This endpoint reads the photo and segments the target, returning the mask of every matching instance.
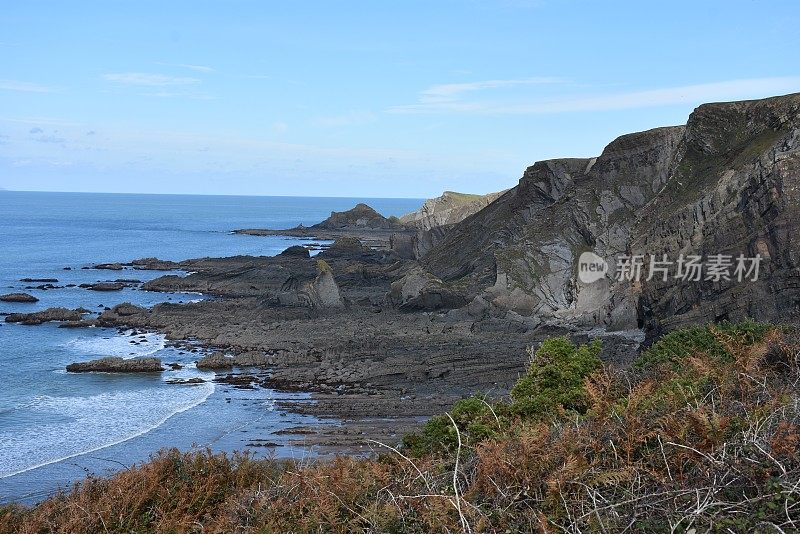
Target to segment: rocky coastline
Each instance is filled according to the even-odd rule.
[[[155,330],[175,341],[194,339],[215,353],[200,360],[197,366],[226,372],[225,380],[281,390],[313,392],[315,403],[286,403],[286,409],[341,420],[343,425],[321,429],[297,429],[305,443],[321,444],[339,452],[363,452],[372,439],[392,441],[462,397],[479,392],[491,398],[505,395],[529,363],[526,348],[554,335],[567,335],[575,341],[603,340],[602,358],[613,366],[628,366],[649,338],[688,324],[745,319],[795,321],[800,313],[800,251],[796,243],[800,160],[800,94],[763,100],[703,105],[692,114],[686,126],[669,127],[623,136],[610,143],[599,157],[540,161],[527,169],[516,187],[488,198],[460,198],[451,194],[404,218],[385,218],[363,203],[312,226],[289,229],[242,229],[234,232],[256,236],[278,235],[334,242],[315,256],[299,244],[274,257],[198,258],[175,263],[152,258],[93,266],[98,269],[183,270],[191,274],[161,276],[142,285],[148,291],[203,293],[216,298],[187,304],[162,303],[149,309],[123,303],[87,321],[80,310],[56,310],[7,316],[5,321],[35,324],[55,319],[71,326],[94,325]],[[615,280],[612,273],[593,285],[580,280],[576,268],[577,257],[588,250],[612,264],[617,254],[761,254],[765,259],[761,279],[745,285],[726,279],[701,281]]]

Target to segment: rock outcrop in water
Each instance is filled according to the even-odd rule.
[[[23,303],[34,303],[39,301],[39,299],[27,293],[11,293],[9,294],[0,295],[0,301],[8,302]]]
[[[90,372],[131,373],[141,373],[160,372],[164,370],[161,364],[161,359],[152,357],[124,359],[120,357],[107,357],[86,362],[73,363],[66,366],[66,370],[73,373]]]
[[[14,313],[10,314],[5,317],[5,322],[14,323],[19,323],[27,325],[38,325],[47,322],[74,322],[81,321],[84,315],[90,311],[82,308],[74,309],[70,309],[58,307],[56,308],[49,308],[45,310],[31,313]]]

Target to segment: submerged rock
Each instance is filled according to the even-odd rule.
[[[83,320],[75,321],[68,321],[62,322],[59,326],[59,328],[86,328],[91,327],[98,326],[98,321],[94,319]]]
[[[196,385],[201,384],[207,382],[205,380],[199,377],[192,377],[194,378],[182,379],[178,378],[165,380],[167,384],[178,385]]]
[[[151,357],[145,358],[140,358],[124,359],[120,357],[108,357],[86,362],[72,363],[66,367],[66,371],[75,373],[86,372],[103,372],[126,373],[155,372],[160,372],[164,370],[160,359]]]

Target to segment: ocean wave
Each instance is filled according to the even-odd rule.
[[[83,336],[69,341],[64,344],[67,349],[82,355],[92,355],[100,357],[116,356],[128,359],[131,358],[149,356],[165,348],[166,344],[166,337],[158,333],[149,333],[131,336],[132,331],[128,330],[121,334],[113,333],[103,336]]]
[[[201,404],[213,393],[215,386],[211,381],[194,387],[160,387],[118,392],[112,392],[84,397],[68,397],[38,396],[25,407],[33,413],[49,421],[22,429],[0,429],[0,479],[109,447],[143,435],[160,426],[171,417]]]

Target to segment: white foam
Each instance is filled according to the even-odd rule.
[[[137,390],[105,393],[86,397],[63,397],[39,396],[25,408],[44,417],[47,422],[23,429],[0,429],[0,479],[115,445],[142,435],[160,426],[171,417],[201,404],[213,393],[215,386],[211,381],[192,387],[154,387]]]
[[[64,344],[66,348],[81,355],[87,355],[100,357],[113,356],[121,357],[126,359],[151,355],[165,348],[166,344],[166,338],[163,334],[153,333],[131,336],[132,331],[129,330],[120,335],[115,332],[102,336],[84,336],[71,340]]]

